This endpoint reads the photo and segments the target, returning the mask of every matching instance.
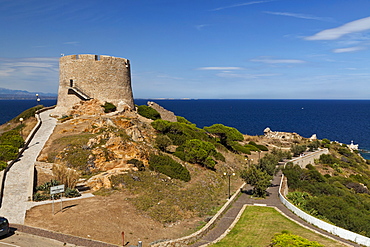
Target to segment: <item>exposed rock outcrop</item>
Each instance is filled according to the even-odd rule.
[[[161,118],[161,119],[166,120],[172,122],[177,122],[177,120],[176,115],[172,112],[168,110],[167,110],[161,106],[154,102],[149,101],[147,104],[148,106],[154,109],[160,114]]]
[[[286,140],[302,140],[303,138],[303,137],[296,133],[282,132],[277,131],[273,131],[268,127],[264,129],[264,136],[267,138],[271,139]]]

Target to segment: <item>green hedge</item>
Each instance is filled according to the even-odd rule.
[[[187,182],[191,179],[189,171],[184,167],[180,164],[172,159],[171,157],[164,155],[159,155],[151,154],[149,158],[149,169],[166,175],[172,178],[179,179],[184,181]]]

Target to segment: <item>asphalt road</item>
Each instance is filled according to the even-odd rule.
[[[60,247],[64,246],[71,247],[77,247],[77,245],[75,245],[63,243],[59,241],[38,236],[20,232],[14,232],[16,233],[12,233],[8,236],[0,238],[0,247],[29,247],[33,246],[42,247]]]

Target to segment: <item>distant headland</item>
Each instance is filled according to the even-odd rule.
[[[32,100],[36,99],[37,96],[44,100],[52,100],[57,99],[57,94],[50,93],[34,92],[30,92],[23,90],[15,90],[3,88],[0,88],[0,100]]]

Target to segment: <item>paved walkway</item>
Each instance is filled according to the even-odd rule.
[[[39,154],[49,137],[52,133],[57,121],[55,118],[49,117],[50,110],[40,113],[40,115],[42,122],[41,126],[30,143],[28,147],[24,152],[19,161],[18,161],[11,167],[6,176],[3,201],[0,210],[0,214],[8,219],[11,223],[24,224],[26,210],[31,202],[29,200],[31,199],[33,190],[33,184],[34,164]]]
[[[210,231],[205,236],[195,243],[189,246],[192,247],[198,247],[209,243],[215,240],[221,236],[230,226],[242,208],[245,204],[252,205],[264,205],[268,206],[275,207],[288,217],[306,227],[310,229],[318,232],[330,238],[335,239],[350,246],[356,246],[360,247],[360,245],[351,242],[340,238],[322,230],[314,226],[309,224],[303,220],[293,213],[282,204],[279,198],[278,193],[282,172],[281,174],[281,170],[273,179],[272,186],[267,189],[269,195],[264,199],[255,199],[251,198],[249,194],[252,188],[248,185],[244,188],[242,193],[240,197],[236,200],[230,208],[223,216],[219,221],[215,227]]]

